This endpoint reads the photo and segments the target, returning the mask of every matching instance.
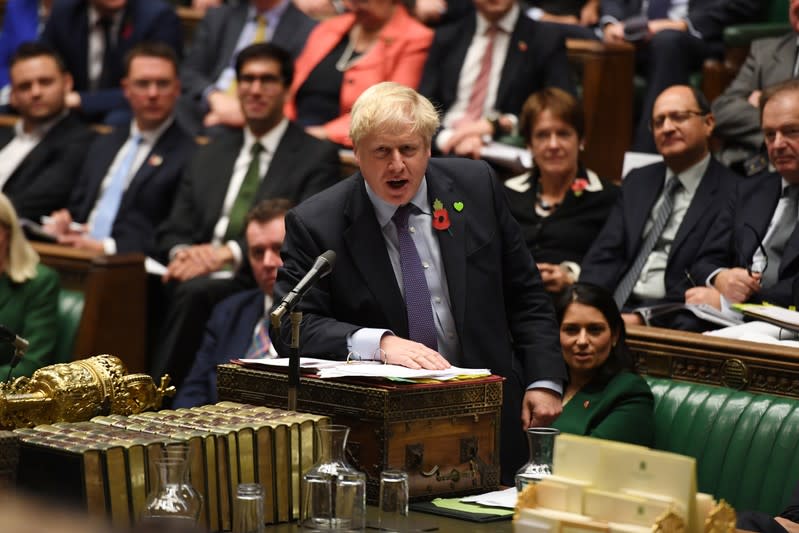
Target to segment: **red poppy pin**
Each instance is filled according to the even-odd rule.
[[[448,211],[444,208],[443,204],[439,199],[435,199],[433,203],[433,220],[432,222],[433,228],[440,231],[449,230],[451,224]]]
[[[526,42],[524,41],[519,41],[518,43],[518,47],[521,52],[525,52],[528,50],[528,46]]]
[[[148,164],[155,167],[160,166],[163,162],[163,157],[157,154],[152,154],[148,160]]]
[[[571,189],[575,197],[581,196],[583,192],[588,186],[588,181],[583,178],[576,178],[571,185]]]
[[[128,22],[123,27],[120,34],[122,38],[126,40],[131,38],[133,33],[133,28],[132,24]]]

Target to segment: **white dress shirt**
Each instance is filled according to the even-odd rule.
[[[24,120],[18,120],[14,127],[15,131],[15,135],[9,143],[0,150],[0,190],[4,187],[8,180],[22,162],[39,143],[49,131],[54,126],[68,114],[68,110],[64,110],[61,114],[47,122],[31,129],[32,131],[25,133],[23,124]]]
[[[101,15],[95,8],[90,6],[88,10],[89,37],[88,46],[88,74],[90,87],[96,88],[99,83],[102,72],[104,54],[106,45],[104,31],[100,22]],[[113,41],[119,33],[124,10],[120,10],[112,16],[111,35]]]

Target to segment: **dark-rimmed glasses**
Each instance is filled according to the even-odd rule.
[[[674,111],[654,116],[649,123],[649,127],[651,131],[661,129],[664,125],[667,118],[672,124],[679,125],[685,123],[693,116],[706,116],[706,112],[691,110],[686,110],[684,111]]]

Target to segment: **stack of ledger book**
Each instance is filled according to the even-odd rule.
[[[315,447],[315,427],[330,423],[327,417],[230,402],[193,408],[144,413],[128,416],[116,415],[95,417],[91,422],[59,423],[15,430],[20,440],[19,486],[43,494],[61,498],[70,497],[95,516],[109,517],[116,526],[125,527],[138,522],[148,494],[155,486],[158,478],[153,464],[160,456],[164,446],[179,442],[187,443],[190,449],[189,472],[192,485],[203,497],[202,524],[212,531],[231,530],[232,505],[238,483],[260,483],[264,486],[266,523],[286,522],[299,517],[301,475],[316,462],[318,452]]]

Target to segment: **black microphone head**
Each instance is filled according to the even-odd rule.
[[[332,250],[327,250],[318,257],[316,263],[319,267],[320,273],[320,278],[325,276],[329,274],[332,270],[335,264],[336,258],[336,253]]]

